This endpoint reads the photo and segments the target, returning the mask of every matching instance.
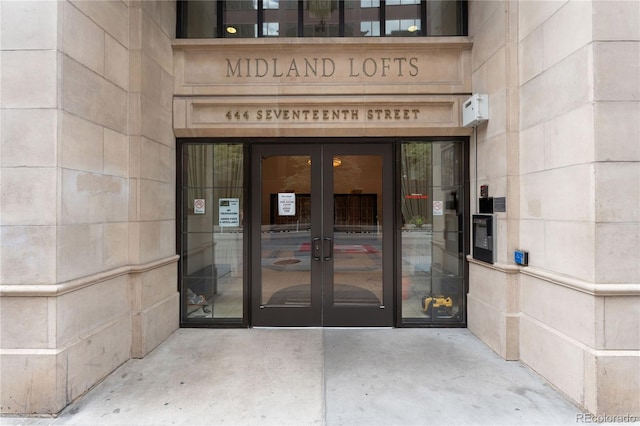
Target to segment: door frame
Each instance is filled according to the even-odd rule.
[[[311,306],[294,306],[288,307],[286,313],[279,308],[262,305],[262,295],[260,290],[262,270],[261,266],[262,256],[261,249],[262,201],[261,193],[262,185],[262,154],[267,153],[273,156],[283,156],[306,155],[319,158],[321,152],[319,144],[255,144],[251,146],[250,160],[252,174],[250,196],[251,200],[250,215],[251,228],[250,232],[251,250],[251,258],[249,262],[251,266],[249,308],[251,313],[250,326],[321,326],[314,318],[321,318],[321,299],[322,295],[320,286],[311,285]],[[320,163],[311,161],[311,194],[320,194]],[[320,234],[321,224],[318,215],[312,215],[311,228],[311,235]],[[311,278],[320,273],[320,265],[315,262],[311,262]]]
[[[461,169],[463,176],[462,196],[460,200],[463,204],[463,217],[462,224],[464,253],[470,253],[470,238],[468,226],[473,202],[470,197],[470,138],[466,136],[379,137],[352,136],[354,137],[304,137],[300,138],[282,137],[238,137],[234,138],[222,137],[199,137],[177,138],[175,207],[176,223],[175,230],[176,252],[181,255],[176,276],[176,289],[180,294],[180,328],[201,328],[250,327],[254,325],[251,311],[252,297],[252,275],[251,260],[253,256],[251,236],[251,231],[254,227],[250,214],[244,214],[252,211],[251,191],[253,186],[252,180],[255,174],[251,169],[252,150],[257,146],[265,144],[280,145],[289,145],[322,143],[375,144],[391,144],[394,148],[394,203],[393,247],[394,293],[393,308],[395,315],[393,327],[468,327],[466,300],[469,286],[469,263],[463,258],[463,302],[463,317],[461,321],[448,323],[423,321],[419,318],[404,317],[402,307],[404,296],[402,281],[401,200],[401,148],[403,143],[408,142],[433,143],[438,142],[447,142],[462,143],[463,155]],[[185,314],[185,297],[182,270],[185,260],[182,256],[184,251],[182,235],[187,223],[187,214],[184,208],[184,188],[187,177],[183,173],[186,168],[185,145],[243,144],[243,209],[241,213],[241,228],[237,231],[245,235],[242,239],[243,255],[241,270],[242,278],[242,303],[241,314],[227,317],[223,316],[187,318]]]
[[[250,322],[251,326],[393,326],[395,315],[394,265],[395,253],[394,234],[395,214],[395,166],[395,154],[392,141],[371,144],[355,143],[341,143],[335,140],[320,142],[303,140],[295,144],[285,143],[252,144],[250,159],[252,173],[251,180],[251,268]],[[311,196],[315,203],[314,210],[320,205],[320,214],[313,214],[311,224],[311,238],[334,238],[334,200],[332,162],[334,155],[382,155],[382,193],[384,198],[381,204],[383,221],[382,232],[383,249],[382,262],[383,283],[382,287],[383,297],[380,306],[333,306],[333,259],[317,261],[311,261],[311,305],[307,307],[270,307],[262,304],[260,287],[262,267],[261,238],[262,190],[262,155],[310,155],[323,161],[311,161]]]
[[[351,309],[345,306],[332,306],[334,286],[328,286],[329,291],[323,293],[323,326],[393,326],[395,309],[394,284],[394,264],[395,254],[393,233],[395,222],[394,210],[395,190],[394,179],[395,173],[393,144],[391,142],[374,144],[324,144],[327,150],[323,152],[325,169],[329,171],[332,167],[331,163],[334,156],[357,155],[382,155],[382,217],[384,222],[382,226],[382,246],[383,300],[379,307],[363,306]],[[329,229],[330,238],[335,242],[333,222],[334,208],[333,173],[328,173],[329,177],[324,179],[324,184],[331,189],[322,193],[324,197],[323,206],[324,220],[323,229]],[[326,271],[331,278],[335,275],[332,261]]]

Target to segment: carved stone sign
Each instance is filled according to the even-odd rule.
[[[294,39],[285,41],[270,39],[224,39],[198,40],[182,39],[174,41],[174,131],[177,136],[253,137],[306,136],[400,136],[467,135],[472,131],[460,126],[460,104],[471,91],[471,43],[464,37],[410,39]]]
[[[361,117],[369,121],[394,120],[396,121],[405,120],[417,120],[419,117],[420,109],[416,108],[373,108],[365,109],[357,108],[347,109],[333,108],[329,109],[307,108],[267,108],[236,110],[231,109],[227,110],[225,117],[230,121],[246,122],[257,121],[307,122],[313,122],[360,121]]]
[[[259,57],[251,58],[231,58],[225,57],[226,71],[225,77],[230,78],[254,77],[259,78],[282,78],[286,79],[299,78],[319,78],[324,79],[345,75],[349,78],[371,77],[418,77],[420,69],[418,57],[397,56],[375,58],[371,57],[359,58],[348,57],[345,61],[338,63],[332,57],[272,58]]]
[[[183,39],[174,41],[175,95],[240,95],[355,94],[370,93],[441,94],[466,93],[471,91],[470,55],[471,43],[461,38],[415,39],[410,41],[335,39],[328,40],[296,39],[284,43],[280,40],[263,39],[259,40],[227,40],[221,39],[208,41]]]
[[[418,99],[410,97],[396,101],[386,96],[354,97],[319,97],[302,100],[296,97],[261,97],[252,98],[238,97],[199,97],[174,99],[174,129],[177,136],[230,136],[315,135],[320,131],[324,135],[365,135],[369,131],[380,136],[387,131],[395,135],[467,135],[471,130],[459,126],[460,105],[465,96],[443,96]],[[432,128],[433,133],[425,129]]]

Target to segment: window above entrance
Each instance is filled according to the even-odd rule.
[[[404,37],[437,36],[467,36],[467,1],[463,0],[238,0],[199,1],[185,0],[178,2],[178,21],[177,30],[178,38],[240,38],[285,37]]]

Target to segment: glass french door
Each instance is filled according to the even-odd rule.
[[[252,156],[252,214],[251,323],[257,326],[391,326],[393,321],[393,195],[392,146],[387,144],[281,144],[254,146]]]

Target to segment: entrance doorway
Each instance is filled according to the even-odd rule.
[[[466,224],[470,222],[468,188],[468,150],[463,140],[437,139],[334,139],[295,140],[179,140],[177,203],[179,207],[176,239],[180,256],[178,284],[181,294],[181,327],[310,326],[465,326],[468,267],[465,256],[469,251]]]
[[[252,253],[251,302],[252,324],[259,326],[393,326],[393,195],[392,144],[280,144],[254,146],[252,154],[252,221],[251,241]]]

